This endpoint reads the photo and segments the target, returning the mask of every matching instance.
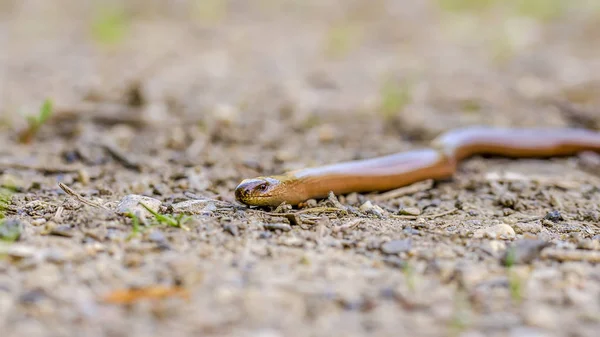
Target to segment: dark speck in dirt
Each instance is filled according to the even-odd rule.
[[[413,228],[414,227],[408,226],[403,229],[404,234],[405,233],[411,235],[419,235],[420,233],[420,231]]]
[[[269,231],[263,231],[259,233],[258,237],[261,239],[268,239],[272,237],[273,235],[273,233]]]
[[[560,211],[556,210],[552,210],[546,214],[544,218],[547,220],[549,220],[556,223],[557,222],[564,220],[564,219]]]
[[[526,239],[522,239],[515,242],[514,244],[507,248],[504,254],[501,259],[502,264],[506,265],[519,264],[526,264],[530,263],[537,258],[543,249],[552,245],[551,243],[541,240]]]
[[[26,305],[33,305],[44,299],[46,295],[44,291],[40,289],[32,289],[34,290],[30,290],[23,293],[19,296],[19,302]]]
[[[235,224],[227,223],[223,225],[224,232],[225,231],[233,236],[238,236],[239,234],[238,226]]]

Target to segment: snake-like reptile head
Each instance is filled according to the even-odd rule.
[[[292,202],[299,197],[292,187],[295,179],[287,176],[271,176],[269,177],[260,177],[244,180],[235,188],[235,196],[238,202],[251,206],[278,206],[285,201],[289,203]]]

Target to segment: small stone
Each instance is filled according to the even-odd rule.
[[[40,250],[31,246],[28,246],[13,244],[11,245],[6,247],[6,250],[0,249],[0,253],[2,254],[6,254],[12,257],[19,258],[29,258],[34,257],[38,251]],[[0,246],[0,248],[4,248],[2,247]]]
[[[61,264],[67,261],[67,257],[64,252],[57,250],[50,250],[45,254],[45,258],[47,262],[58,264]]]
[[[420,233],[420,231],[410,226],[407,226],[407,227],[403,229],[403,231],[405,234],[414,235],[419,235]]]
[[[404,239],[400,240],[393,240],[385,243],[381,245],[380,250],[384,253],[390,255],[405,252],[411,249],[412,245],[412,243],[410,239]]]
[[[511,239],[515,238],[516,234],[513,228],[506,224],[500,224],[485,228],[479,229],[474,233],[473,238],[480,238],[501,239]]]
[[[321,142],[330,142],[334,140],[336,135],[335,134],[335,130],[331,125],[327,124],[324,124],[318,127],[318,137]]]
[[[365,213],[374,215],[380,218],[384,218],[384,210],[380,207],[371,203],[371,201],[367,201],[361,205],[359,209],[363,212]]]
[[[84,185],[85,185],[89,184],[91,179],[89,174],[87,170],[83,169],[81,169],[77,171],[77,180],[83,184]]]
[[[507,249],[501,259],[501,263],[505,265],[522,264],[527,264],[531,262],[540,255],[541,251],[545,248],[551,245],[550,243],[542,240],[524,239],[518,241],[513,245]]]
[[[404,215],[417,216],[421,214],[421,210],[419,208],[415,207],[407,207],[399,210],[398,213],[400,215]]]
[[[363,212],[367,212],[371,210],[374,207],[371,201],[367,201],[361,205],[359,209]]]
[[[46,296],[45,292],[41,289],[32,289],[34,290],[27,291],[21,294],[18,298],[18,300],[21,304],[28,305],[34,304],[39,302],[46,297]]]
[[[268,230],[274,231],[279,230],[284,231],[282,232],[287,232],[291,230],[291,226],[289,224],[283,223],[266,223],[268,224],[264,224],[264,228]]]
[[[312,208],[317,207],[317,200],[313,199],[310,199],[305,202],[306,209],[307,208]]]
[[[578,155],[580,162],[581,166],[585,169],[593,170],[597,170],[600,166],[600,154],[590,151],[584,151]]]
[[[562,215],[559,211],[555,210],[549,212],[545,215],[544,219],[549,220],[556,223],[564,219]]]
[[[44,218],[39,218],[32,220],[31,223],[32,226],[39,226],[43,225],[48,221]]]
[[[157,244],[162,247],[162,246],[167,247],[168,245],[168,241],[167,239],[164,235],[162,231],[158,230],[153,230],[148,236],[148,240],[149,240]]]
[[[223,230],[227,232],[233,236],[238,236],[239,232],[238,230],[238,226],[234,224],[228,223],[223,225]]]
[[[9,219],[0,221],[0,240],[9,241],[16,241],[20,239],[23,228],[23,224],[17,219]]]
[[[586,239],[582,239],[577,241],[577,248],[581,249],[594,250],[600,250],[600,241],[598,240]]]
[[[541,223],[537,222],[528,222],[518,223],[514,224],[514,228],[516,233],[520,234],[525,233],[537,233],[541,232],[542,228]]]
[[[148,218],[152,216],[150,212],[139,203],[142,203],[150,209],[157,213],[162,203],[160,200],[142,195],[131,194],[126,196],[121,200],[117,206],[116,212],[121,215],[132,214],[142,218]]]
[[[209,200],[189,200],[173,204],[170,208],[173,213],[181,213],[189,215],[209,214],[217,210],[215,203]]]
[[[504,242],[502,241],[496,240],[493,240],[489,241],[489,248],[490,248],[492,252],[497,253],[501,251],[505,250],[506,246]]]
[[[263,231],[259,233],[258,238],[261,239],[268,239],[272,237],[274,235],[269,231]]]
[[[383,259],[384,263],[391,267],[403,269],[409,264],[404,260],[397,256],[388,256]]]
[[[506,192],[499,196],[498,201],[499,204],[505,207],[512,208],[514,208],[518,201],[518,197],[513,193],[509,192]]]
[[[213,114],[217,121],[226,125],[234,125],[240,119],[239,116],[240,111],[236,106],[226,103],[215,104],[213,111],[212,110]]]
[[[51,227],[48,233],[51,235],[66,237],[73,237],[74,235],[71,226],[67,225],[57,225],[59,226],[55,226]]]

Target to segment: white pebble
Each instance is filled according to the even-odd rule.
[[[516,235],[514,229],[510,226],[506,224],[499,224],[490,227],[478,229],[474,234],[473,238],[480,238],[501,239],[514,239]]]

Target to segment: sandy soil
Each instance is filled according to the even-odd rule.
[[[241,179],[309,166],[370,157],[422,147],[442,131],[474,124],[498,126],[572,126],[600,128],[600,8],[595,1],[457,1],[262,0],[151,1],[100,2],[27,0],[0,2],[0,181],[3,193],[0,256],[0,329],[2,336],[569,336],[595,336],[600,329],[600,158],[588,153],[570,158],[534,159],[471,158],[452,180],[414,186],[406,194],[391,198],[356,194],[318,202],[317,207],[289,217],[235,205],[233,189]],[[192,217],[170,225],[149,215],[138,226],[132,218],[118,213],[120,200],[131,194],[149,196],[159,212],[175,220],[181,212]],[[29,126],[24,115],[36,115],[47,97],[53,101],[53,116],[25,143],[18,140]]]

